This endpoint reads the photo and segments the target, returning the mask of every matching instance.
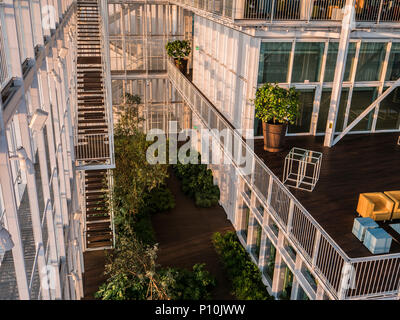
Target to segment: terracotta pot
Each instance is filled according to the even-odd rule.
[[[180,64],[178,59],[175,59],[175,64],[178,69],[184,74],[186,75],[187,73],[188,60],[184,59],[183,61],[182,59]]]
[[[271,152],[279,152],[283,150],[287,126],[287,124],[274,124],[264,123],[263,121],[264,150]]]

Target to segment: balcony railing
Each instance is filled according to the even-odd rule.
[[[192,110],[208,129],[228,130],[239,146],[235,147],[235,151],[240,150],[253,160],[251,175],[246,175],[240,163],[236,161],[233,150],[224,149],[224,151],[245,181],[252,188],[260,202],[265,206],[284,234],[293,244],[297,251],[301,254],[309,269],[313,270],[333,297],[337,299],[353,299],[362,297],[395,296],[399,293],[400,269],[400,254],[396,254],[356,259],[349,258],[346,254],[326,232],[280,180],[273,173],[242,138],[208,101],[196,87],[178,70],[172,61],[168,61],[167,67],[169,77],[172,83]],[[223,138],[214,136],[220,143],[223,149]]]
[[[261,20],[273,22],[294,20],[307,22],[312,21],[341,21],[343,17],[343,9],[347,0],[214,0],[210,1],[200,0],[173,0],[170,2],[206,11],[213,14],[224,16],[228,18],[242,20]],[[396,22],[400,21],[400,2],[396,0],[355,0],[355,19],[359,22]]]

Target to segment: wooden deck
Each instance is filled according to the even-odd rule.
[[[395,190],[400,190],[400,148],[397,144],[399,133],[378,133],[380,134],[348,135],[332,148],[323,148],[323,137],[306,136],[300,137],[287,137],[285,150],[275,154],[269,153],[263,150],[263,140],[255,140],[255,150],[258,156],[263,159],[267,166],[282,180],[285,157],[293,146],[323,153],[320,178],[313,192],[309,192],[290,188],[291,191],[316,220],[347,254],[353,258],[373,255],[369,251],[352,233],[353,220],[358,216],[356,209],[359,193]],[[396,220],[384,223],[378,222],[393,238],[391,249],[390,253],[400,253],[400,236],[388,224],[400,222]]]

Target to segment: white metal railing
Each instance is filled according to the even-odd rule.
[[[236,131],[223,118],[192,83],[178,70],[172,61],[168,61],[168,74],[171,81],[195,114],[199,117],[209,129],[228,129],[237,142],[239,141],[239,149],[253,160],[253,169],[251,175],[246,175],[241,168],[241,164],[236,161],[234,156],[230,156],[232,163],[255,192],[257,196],[265,206],[290,240],[295,244],[296,248],[323,282],[325,286],[334,297],[338,299],[354,298],[370,295],[376,296],[381,295],[391,295],[399,290],[400,275],[393,273],[392,281],[372,281],[381,277],[383,272],[391,272],[390,266],[397,266],[400,262],[400,254],[387,255],[356,259],[351,259],[325,231],[311,215],[254,152]],[[356,271],[356,289],[346,289],[343,278],[349,268],[352,274]],[[388,260],[385,264],[379,265],[380,260]],[[232,155],[238,150],[227,150]],[[222,147],[224,142],[220,140]]]
[[[223,16],[234,19],[259,20],[264,20],[272,22],[293,20],[298,21],[341,21],[343,17],[343,9],[347,0],[326,0],[322,1],[310,0],[212,0],[208,1],[204,0],[171,0],[170,2],[206,11],[210,13]],[[359,22],[396,22],[400,21],[400,4],[398,1],[376,0],[355,0],[355,19]]]

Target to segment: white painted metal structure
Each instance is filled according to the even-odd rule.
[[[80,235],[81,217],[74,214],[80,211],[78,200],[80,196],[74,167],[73,116],[75,101],[70,94],[70,84],[74,83],[75,76],[72,67],[75,55],[73,43],[67,38],[75,23],[74,13],[76,8],[74,1],[40,0],[5,0],[0,3],[0,84],[1,88],[0,115],[0,151],[1,215],[0,222],[10,232],[15,245],[13,249],[0,255],[0,299],[80,299],[83,295],[82,274],[83,270],[82,245]],[[44,116],[41,124],[39,115]]]

